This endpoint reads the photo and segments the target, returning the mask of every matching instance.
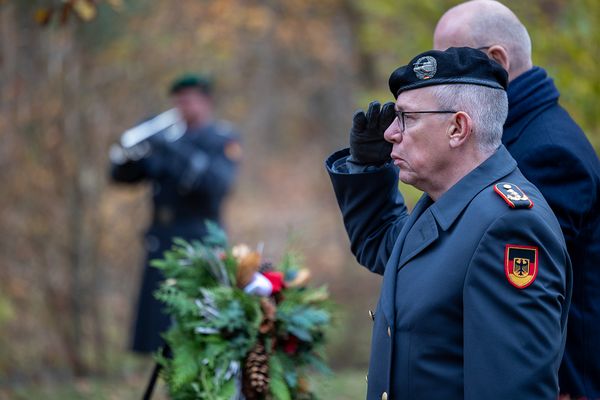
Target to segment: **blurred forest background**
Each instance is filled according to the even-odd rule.
[[[142,249],[141,234],[148,220],[148,187],[116,187],[107,180],[109,146],[127,129],[143,118],[170,108],[166,85],[182,72],[206,72],[216,77],[219,116],[232,120],[243,134],[246,154],[237,188],[227,205],[226,221],[232,242],[266,243],[265,253],[276,262],[287,246],[301,251],[318,284],[328,284],[340,309],[328,354],[338,377],[322,379],[319,391],[325,399],[364,398],[371,325],[367,310],[375,307],[380,279],[359,267],[353,260],[322,160],[331,152],[346,145],[352,112],[372,99],[391,100],[386,84],[390,72],[419,52],[430,49],[436,20],[457,0],[190,0],[164,1],[138,0],[0,0],[0,236],[0,398],[116,398],[139,398],[153,361],[136,357],[126,351],[141,271]],[[599,74],[600,3],[596,0],[505,0],[527,26],[533,39],[534,64],[546,67],[561,91],[563,104],[585,130],[596,149],[600,149]],[[403,187],[411,205],[419,194]]]

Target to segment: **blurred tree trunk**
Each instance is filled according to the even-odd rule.
[[[71,365],[76,376],[82,376],[86,374],[88,368],[83,357],[83,315],[88,293],[84,291],[84,277],[88,246],[84,225],[85,205],[85,199],[82,187],[82,175],[81,160],[84,148],[82,136],[86,133],[82,132],[81,109],[82,91],[80,52],[71,30],[68,35],[68,44],[65,49],[66,53],[63,76],[63,131],[69,150],[69,169],[66,182],[66,195],[65,204],[67,212],[66,219],[68,230],[68,239],[69,257],[68,255],[70,285],[69,296],[69,305],[72,324],[69,334],[72,348],[68,355]]]
[[[340,14],[344,16],[349,25],[350,35],[355,46],[355,52],[358,63],[358,72],[357,76],[361,77],[360,87],[364,88],[377,87],[378,83],[378,76],[375,61],[376,60],[365,46],[361,45],[361,40],[363,28],[365,21],[365,16],[357,8],[357,0],[340,0]]]
[[[13,229],[13,235],[25,248],[12,248],[10,243],[16,240],[5,241],[0,247],[0,256],[8,260],[15,249],[27,254],[22,262],[8,265],[2,276],[6,278],[3,287],[11,288],[15,282],[29,280],[28,275],[37,276],[28,290],[34,293],[39,290],[42,302],[36,306],[32,297],[30,307],[44,307],[45,338],[40,345],[52,347],[52,354],[41,354],[41,361],[61,365],[66,361],[71,373],[78,377],[102,370],[105,364],[105,338],[101,304],[104,283],[98,261],[99,234],[101,225],[99,201],[105,182],[100,177],[104,170],[106,139],[94,133],[98,125],[89,123],[89,103],[103,103],[101,95],[90,95],[91,86],[85,59],[93,55],[81,44],[75,20],[59,28],[41,28],[32,20],[34,4],[9,2],[0,6],[0,126],[3,141],[0,154],[0,179],[12,185],[0,201],[3,211],[0,215]],[[24,334],[32,322],[24,320],[19,330]],[[25,263],[31,264],[29,269],[18,268]]]
[[[104,146],[100,146],[100,137],[90,122],[91,117],[90,112],[95,110],[93,104],[102,102],[101,97],[96,94],[92,79],[91,66],[86,60],[90,56],[79,41],[74,27],[70,29],[66,53],[63,86],[63,123],[69,168],[68,173],[66,200],[67,214],[65,215],[68,231],[70,289],[69,294],[72,319],[71,342],[73,346],[73,352],[70,358],[75,374],[79,376],[86,375],[92,367],[84,356],[90,345],[95,361],[93,369],[96,373],[104,367],[105,343],[101,310],[102,280],[97,258],[100,226],[99,203],[100,194],[103,189],[102,180],[99,176],[105,168]]]
[[[3,167],[7,165],[11,152],[14,148],[14,140],[15,122],[16,118],[15,113],[16,108],[14,101],[16,83],[13,79],[16,75],[16,55],[17,51],[14,45],[16,40],[15,23],[15,6],[12,4],[4,6],[4,10],[0,10],[0,110],[4,116],[0,121],[0,128],[4,133],[2,146],[0,146],[0,167]],[[0,168],[0,170],[5,171],[5,168]]]

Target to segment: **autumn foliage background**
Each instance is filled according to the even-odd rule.
[[[143,118],[171,107],[165,90],[171,79],[183,72],[206,72],[217,79],[217,114],[234,122],[242,133],[245,150],[241,176],[226,208],[226,225],[233,242],[264,243],[267,257],[276,260],[289,247],[302,252],[317,284],[327,283],[340,307],[329,351],[331,364],[339,371],[367,369],[371,324],[366,310],[375,308],[380,279],[358,266],[352,257],[322,160],[331,152],[346,145],[352,112],[372,99],[391,100],[386,84],[390,71],[431,46],[436,19],[457,0],[188,0],[166,1],[134,0],[0,0],[0,235],[0,397],[18,396],[22,388],[73,384],[78,394],[82,382],[99,378],[114,386],[141,387],[151,364],[126,352],[143,256],[141,235],[148,218],[148,187],[117,187],[107,180],[108,148],[127,129]],[[561,102],[584,128],[596,149],[600,149],[599,78],[598,72],[600,4],[595,0],[506,0],[528,27],[533,41],[534,63],[548,69],[562,93]],[[403,187],[411,205],[419,193]],[[106,397],[124,398],[109,391]]]

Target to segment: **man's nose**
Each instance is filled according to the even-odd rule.
[[[385,130],[384,135],[384,139],[389,142],[392,143],[400,143],[402,140],[402,133],[398,123],[398,117],[396,117],[392,122],[389,127]]]

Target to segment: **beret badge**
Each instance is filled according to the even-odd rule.
[[[437,71],[437,61],[431,56],[425,56],[420,58],[413,64],[414,68],[413,69],[418,79],[424,80],[429,79],[433,77]]]

